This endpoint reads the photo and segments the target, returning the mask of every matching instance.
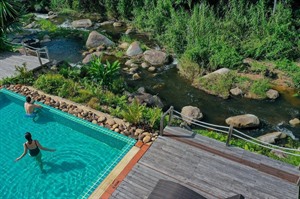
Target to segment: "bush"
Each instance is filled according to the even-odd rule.
[[[212,75],[209,77],[204,78],[202,77],[195,81],[195,85],[205,90],[207,90],[212,93],[210,94],[221,96],[219,97],[225,98],[225,99],[229,97],[229,91],[231,88],[234,82],[234,78],[235,76],[233,72],[230,72],[226,74],[220,74]]]
[[[270,89],[271,87],[268,79],[261,79],[254,81],[250,88],[250,92],[254,93],[254,94],[264,98],[266,97],[266,91]]]
[[[41,19],[37,21],[37,23],[40,27],[41,29],[46,31],[53,32],[57,31],[58,27],[50,21],[46,19]]]
[[[289,76],[292,77],[293,82],[296,88],[300,89],[300,68],[296,63],[292,62],[291,61],[286,59],[283,59],[276,62],[276,68],[285,72],[288,73]]]
[[[286,158],[280,158],[271,153],[271,150],[260,146],[255,144],[250,143],[240,139],[234,138],[232,138],[230,142],[231,146],[236,146],[249,151],[264,155],[272,158],[278,160],[297,166],[299,166],[300,161],[299,157],[294,156],[290,155]],[[226,142],[227,138],[227,135],[212,131],[202,130],[197,129],[196,132],[204,136],[209,137],[222,142]],[[295,148],[299,147],[299,143],[298,145],[297,142],[293,141],[292,142],[290,138],[288,138],[288,144],[285,146],[291,148]],[[298,155],[299,153],[296,152]]]
[[[76,86],[74,82],[72,80],[66,79],[61,75],[57,74],[44,74],[46,75],[41,75],[34,83],[34,87],[43,91],[50,94],[57,95],[61,97],[71,97],[75,95],[76,91]]]
[[[160,119],[162,115],[162,110],[159,108],[148,108],[146,107],[143,114],[145,119],[151,128],[156,128],[158,129],[160,125]]]
[[[98,98],[94,97],[93,97],[88,101],[87,105],[92,108],[98,110],[100,109],[100,102]]]
[[[113,62],[112,65],[107,59],[105,64],[103,63],[102,62],[101,57],[94,57],[90,63],[88,65],[87,69],[87,73],[93,81],[94,81],[105,87],[110,88],[111,88],[112,85],[115,78],[117,78],[118,74],[119,74],[120,64],[118,61]]]
[[[89,101],[93,96],[92,92],[88,90],[84,89],[79,89],[77,92],[76,96],[72,97],[71,100],[78,103],[85,103],[89,102]]]
[[[121,114],[125,120],[136,125],[142,122],[143,120],[143,111],[145,110],[145,106],[139,104],[137,100],[135,98],[134,100],[131,104],[124,107],[124,109]]]
[[[198,77],[201,76],[204,71],[203,70],[198,64],[185,57],[181,57],[183,58],[180,58],[178,66],[180,75],[192,82]]]

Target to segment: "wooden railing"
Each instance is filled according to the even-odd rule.
[[[262,141],[243,133],[233,128],[233,126],[224,126],[212,124],[190,118],[184,115],[183,115],[177,111],[171,106],[164,114],[163,112],[160,122],[160,135],[163,135],[164,127],[165,127],[164,120],[165,122],[167,115],[168,117],[168,126],[172,125],[172,122],[176,119],[183,122],[184,124],[187,121],[193,125],[204,129],[208,129],[214,131],[227,134],[226,146],[230,146],[230,142],[232,137],[235,137],[243,140],[250,143],[272,150],[278,151],[283,153],[289,155],[300,157],[300,153],[294,153],[296,152],[300,152],[300,150],[298,149],[288,148],[275,145],[265,142]],[[192,129],[188,129],[191,130],[192,132]]]
[[[37,48],[30,46],[22,42],[23,51],[24,50],[26,55],[31,54],[31,52],[35,53],[39,61],[40,65],[43,65],[41,54],[42,55],[44,54],[47,60],[48,58],[49,62],[50,60],[48,49],[47,47]]]

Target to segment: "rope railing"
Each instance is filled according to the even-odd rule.
[[[171,124],[173,119],[176,119],[181,120],[185,123],[189,123],[196,126],[215,131],[228,134],[226,145],[228,146],[230,142],[232,136],[243,140],[250,143],[266,148],[271,150],[275,150],[289,155],[300,157],[300,154],[292,153],[290,152],[300,152],[300,150],[298,149],[288,148],[275,145],[268,143],[250,136],[238,130],[233,128],[233,126],[227,127],[229,126],[225,126],[213,124],[197,120],[194,119],[182,114],[174,109],[175,108],[171,107],[162,115],[161,122],[161,133],[159,134],[163,135],[163,122],[165,117],[169,114],[169,119],[168,124],[170,125]]]

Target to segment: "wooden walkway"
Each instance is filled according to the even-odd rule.
[[[11,77],[17,75],[17,73],[15,69],[15,66],[22,66],[24,62],[25,63],[26,63],[27,68],[29,71],[40,67],[41,65],[38,59],[38,57],[34,56],[29,56],[31,55],[26,56],[19,53],[6,52],[4,53],[0,53],[0,79],[3,79],[7,77]],[[41,58],[42,63],[45,64],[49,63],[49,60],[47,59]]]
[[[207,199],[225,198],[233,196],[237,194],[241,194],[248,199],[298,199],[299,188],[296,183],[300,175],[299,171],[296,167],[256,154],[234,147],[226,147],[225,144],[219,142],[176,127],[169,127],[165,129],[166,136],[159,137],[112,194],[111,199],[147,199],[160,180],[167,180],[178,183],[200,194]]]

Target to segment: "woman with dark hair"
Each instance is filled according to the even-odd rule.
[[[30,96],[27,96],[26,98],[26,102],[24,104],[25,111],[26,113],[25,115],[26,117],[35,118],[37,113],[36,113],[35,109],[38,108],[42,108],[42,106],[40,105],[34,104],[34,100],[32,100]]]
[[[40,149],[43,150],[47,151],[51,151],[51,152],[55,151],[55,149],[51,149],[44,147],[40,144],[38,140],[32,140],[31,134],[28,131],[25,135],[25,137],[27,140],[28,141],[23,144],[24,148],[24,151],[22,155],[15,160],[16,161],[17,161],[24,157],[27,153],[28,150],[30,156],[35,158],[41,170],[43,170],[43,164],[41,159],[42,157],[42,153],[41,155]]]

